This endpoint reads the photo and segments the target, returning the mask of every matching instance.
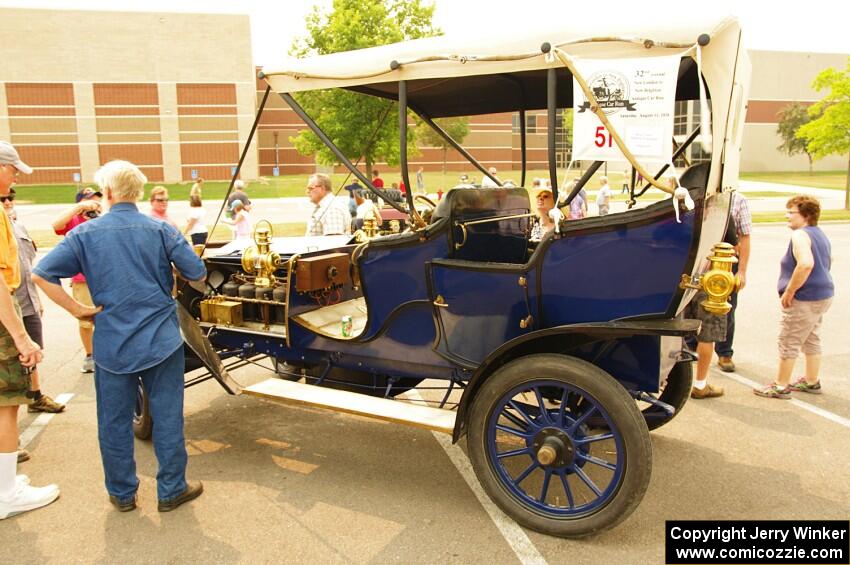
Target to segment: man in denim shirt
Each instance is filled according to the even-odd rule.
[[[205,279],[205,267],[178,230],[166,223],[155,220],[139,212],[135,203],[142,197],[146,178],[136,166],[124,161],[111,161],[94,175],[110,206],[110,213],[79,225],[33,269],[33,279],[49,298],[77,317],[89,310],[97,312],[94,340],[95,378],[98,419],[98,433],[107,490],[112,504],[122,511],[134,510],[139,481],[136,475],[132,424],[138,379],[142,379],[149,398],[153,427],[153,442],[159,465],[157,476],[158,511],[169,511],[201,494],[203,488],[200,482],[187,483],[185,476],[187,461],[183,429],[184,356],[174,300],[171,294],[173,283],[172,264],[185,279],[196,281]],[[79,272],[85,274],[96,309],[87,307],[75,301],[59,284],[60,280]]]

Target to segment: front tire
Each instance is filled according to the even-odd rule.
[[[545,534],[563,537],[583,537],[612,527],[627,518],[640,502],[647,488],[651,472],[651,443],[645,421],[632,398],[620,384],[607,373],[586,361],[562,355],[540,354],[519,358],[498,369],[481,387],[473,402],[469,419],[468,445],[471,462],[481,484],[493,501],[519,524]]]

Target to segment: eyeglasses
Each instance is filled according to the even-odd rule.
[[[168,202],[169,200],[169,198],[154,198],[154,201],[159,202]]]
[[[306,190],[309,191],[316,189],[321,189],[324,187],[321,185],[314,185],[310,186],[307,186]]]
[[[15,200],[15,195],[10,195],[6,196],[0,196],[0,203],[4,203],[8,201],[11,202]]]
[[[790,216],[791,215],[796,214],[800,214],[799,210],[786,210],[786,214]]]

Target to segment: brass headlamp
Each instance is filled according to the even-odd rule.
[[[281,259],[279,254],[271,250],[271,245],[273,234],[272,225],[266,220],[261,220],[255,228],[253,235],[255,245],[244,250],[241,261],[243,270],[248,274],[256,275],[254,283],[257,287],[274,287],[276,280],[273,273],[281,266]],[[260,227],[264,222],[267,227]]]
[[[734,247],[727,243],[718,243],[713,246],[712,253],[707,258],[710,262],[710,269],[698,277],[692,277],[683,273],[679,288],[688,288],[702,290],[706,293],[707,298],[699,304],[707,312],[718,315],[726,315],[731,309],[731,305],[727,301],[728,297],[740,288],[740,277],[732,273],[732,265],[738,261],[735,255]]]

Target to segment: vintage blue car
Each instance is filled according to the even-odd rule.
[[[309,90],[339,88],[385,99],[398,108],[403,177],[408,187],[406,132],[410,112],[436,128],[435,118],[505,112],[519,113],[524,185],[526,171],[525,112],[547,109],[549,170],[554,194],[559,197],[555,153],[555,113],[573,106],[574,88],[581,88],[593,113],[609,128],[598,97],[609,92],[590,87],[574,63],[578,58],[624,60],[673,55],[680,57],[675,99],[712,106],[702,125],[711,131],[702,141],[707,160],[680,169],[678,196],[642,206],[639,198],[648,189],[671,190],[659,180],[666,167],[648,172],[643,186],[632,177],[630,210],[603,216],[561,222],[538,242],[529,240],[534,208],[526,188],[516,187],[460,188],[448,191],[436,206],[424,200],[393,205],[410,217],[407,230],[396,234],[277,239],[261,224],[252,241],[204,251],[209,277],[204,285],[179,284],[180,318],[191,362],[187,386],[214,376],[231,394],[246,393],[340,410],[447,432],[457,441],[466,436],[471,464],[488,495],[519,524],[555,536],[578,537],[618,525],[638,506],[646,490],[652,469],[650,430],[668,422],[683,408],[692,387],[691,359],[683,348],[683,337],[695,333],[700,323],[680,315],[698,286],[708,293],[707,307],[720,313],[735,284],[730,250],[720,244],[726,226],[731,192],[737,185],[739,148],[749,79],[749,66],[737,22],[732,19],[691,23],[661,22],[656,30],[607,26],[601,21],[563,24],[559,30],[492,39],[439,37],[293,61],[291,68],[260,73],[270,90],[280,95],[370,191],[382,195],[302,108],[294,95]],[[228,371],[260,358],[272,359],[276,372],[267,380],[243,389]],[[568,205],[603,162],[594,162],[560,202]],[[152,428],[141,390],[136,432],[144,438]],[[699,128],[672,144],[677,160],[699,135]],[[648,170],[625,146],[621,154],[640,173]],[[450,140],[486,176],[488,170]]]

